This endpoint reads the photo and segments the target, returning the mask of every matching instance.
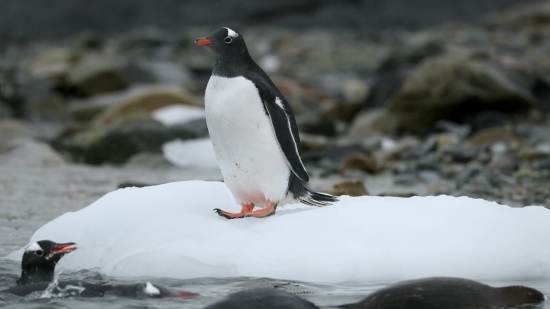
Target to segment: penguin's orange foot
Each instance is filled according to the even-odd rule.
[[[276,207],[272,202],[268,202],[265,208],[254,211],[253,212],[254,204],[243,205],[240,213],[233,213],[227,212],[217,208],[213,210],[219,215],[227,219],[234,219],[248,217],[254,217],[261,218],[270,216],[276,213]]]
[[[254,205],[252,204],[244,204],[246,205],[242,205],[242,207],[241,212],[237,213],[233,213],[225,211],[222,210],[218,208],[214,209],[214,213],[215,212],[219,215],[227,219],[231,219],[244,218],[246,213],[249,213],[253,211]]]
[[[221,216],[227,219],[234,219],[243,218],[245,217],[245,213],[242,212],[238,213],[232,213],[224,211],[218,208],[214,209],[214,213],[215,212],[220,216]]]

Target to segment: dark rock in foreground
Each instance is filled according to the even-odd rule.
[[[283,308],[288,309],[318,309],[318,307],[312,303],[298,296],[279,290],[267,288],[256,289],[246,290],[229,295],[226,299],[206,307],[203,309],[233,309],[252,308],[275,309]]]
[[[546,296],[537,290],[522,286],[510,286],[499,288],[494,288],[476,281],[459,278],[435,277],[399,282],[376,291],[364,299],[356,303],[332,306],[331,308],[366,309],[437,309],[500,308],[518,306],[526,304],[538,304],[545,300]],[[256,289],[246,290],[231,294],[223,300],[208,306],[203,309],[233,309],[252,308],[275,309],[318,309],[317,306],[306,300],[295,295],[277,289],[260,288]]]
[[[546,297],[540,292],[531,288],[520,286],[511,286],[499,288],[494,288],[476,281],[458,278],[427,278],[423,279],[400,282],[376,291],[360,302],[341,306],[341,308],[356,309],[371,309],[394,308],[421,309],[443,308],[450,309],[483,308],[506,308],[528,304],[536,304],[544,301]]]

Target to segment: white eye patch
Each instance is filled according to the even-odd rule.
[[[26,248],[26,252],[34,252],[40,250],[44,251],[43,250],[42,247],[37,243],[36,242],[30,245]]]
[[[236,38],[238,37],[238,33],[237,33],[233,30],[229,28],[225,27],[223,28],[227,29],[228,33],[228,36],[231,37]]]

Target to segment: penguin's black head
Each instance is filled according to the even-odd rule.
[[[249,57],[249,55],[244,40],[240,34],[229,28],[224,27],[213,31],[209,36],[197,39],[195,43],[200,46],[204,46],[213,53],[216,58],[229,58],[238,59],[242,57]]]
[[[21,275],[17,282],[20,285],[46,281],[50,281],[53,279],[55,267],[59,260],[67,253],[74,251],[76,247],[75,243],[66,243],[60,244],[47,240],[42,240],[29,245],[26,249],[23,255],[21,267]]]

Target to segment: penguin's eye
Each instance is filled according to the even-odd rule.
[[[224,40],[225,43],[228,44],[232,42],[232,38],[230,37],[226,37]]]
[[[38,251],[35,251],[35,255],[39,256],[39,257],[43,256],[44,252],[45,251],[40,250],[36,250]]]

